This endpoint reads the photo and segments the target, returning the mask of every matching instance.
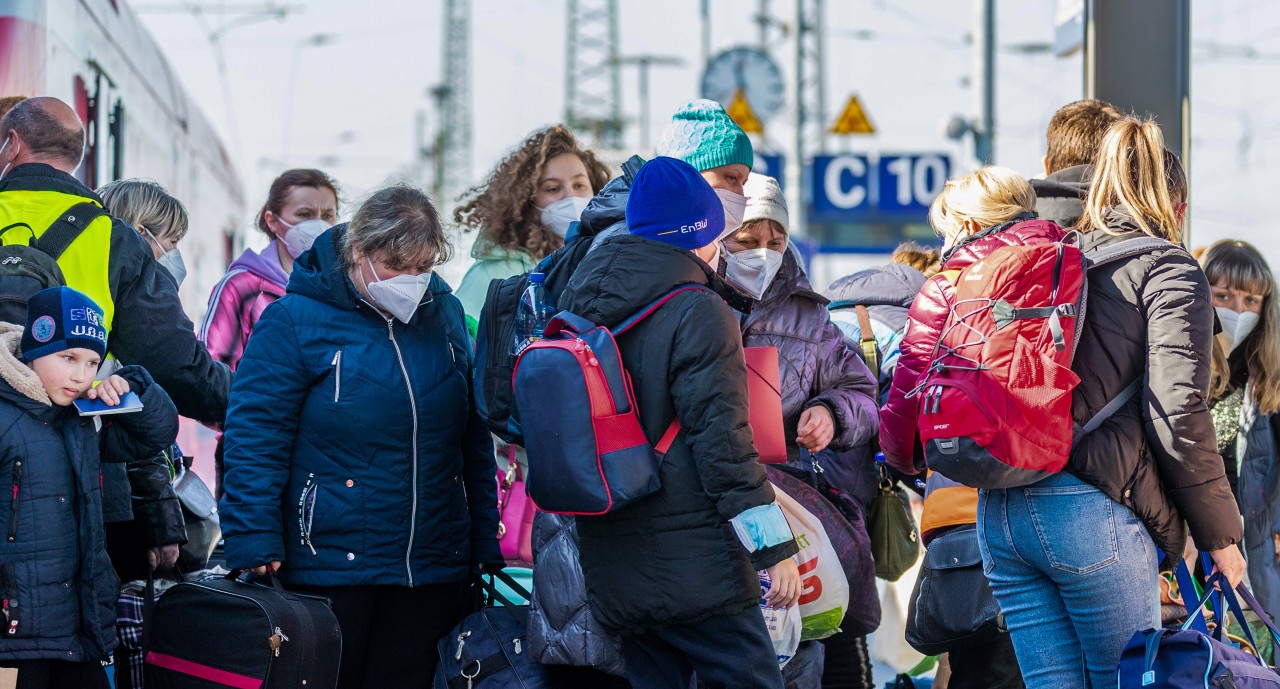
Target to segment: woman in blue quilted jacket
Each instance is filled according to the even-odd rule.
[[[471,386],[473,361],[462,306],[432,268],[448,259],[451,248],[431,201],[411,187],[390,187],[374,194],[347,225],[336,226],[317,239],[312,249],[298,258],[285,295],[263,312],[238,368],[225,431],[226,480],[221,512],[228,567],[276,570],[286,586],[330,597],[344,636],[339,689],[429,686],[435,665],[434,645],[462,617],[465,581],[476,566],[501,562],[491,440],[476,412]]]

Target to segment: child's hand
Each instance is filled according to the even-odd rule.
[[[125,379],[117,375],[111,375],[87,392],[86,397],[91,400],[101,400],[108,406],[115,406],[119,404],[123,396],[130,391],[130,385]]]

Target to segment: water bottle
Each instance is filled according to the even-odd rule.
[[[554,306],[548,301],[544,286],[545,274],[534,272],[529,275],[529,284],[522,296],[516,313],[514,338],[513,355],[518,355],[531,343],[542,338],[546,327],[555,314]]]

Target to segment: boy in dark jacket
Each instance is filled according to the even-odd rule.
[[[107,347],[102,310],[86,296],[65,286],[41,290],[30,298],[25,328],[0,322],[0,477],[11,478],[13,488],[0,491],[0,523],[6,536],[0,543],[0,584],[2,588],[5,640],[0,645],[0,664],[18,669],[19,688],[96,688],[109,686],[102,663],[116,644],[114,606],[118,584],[105,549],[101,493],[100,452],[121,459],[161,451],[177,434],[177,411],[164,392],[141,367],[127,367],[91,388]],[[71,402],[83,396],[114,406],[132,389],[145,405],[141,411],[111,416],[99,438],[97,419],[78,416]]]
[[[662,156],[646,164],[634,178],[627,206],[629,234],[610,238],[598,246],[578,268],[558,305],[598,324],[612,328],[660,296],[684,284],[704,285],[711,290],[680,293],[617,341],[634,383],[638,409],[648,438],[655,443],[675,417],[683,427],[660,466],[661,489],[649,497],[604,516],[578,518],[581,560],[593,611],[604,625],[624,635],[623,652],[630,681],[639,688],[687,688],[694,673],[708,687],[782,687],[774,650],[758,607],[761,594],[756,571],[767,569],[773,583],[765,602],[776,607],[791,607],[799,597],[799,575],[791,558],[798,549],[756,455],[748,422],[746,372],[737,320],[718,293],[732,291],[708,266],[716,263],[716,239],[725,224],[718,196],[690,164]]]

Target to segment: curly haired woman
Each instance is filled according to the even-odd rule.
[[[454,219],[466,231],[480,232],[471,254],[476,261],[464,277],[455,294],[462,302],[470,323],[478,319],[490,281],[528,271],[541,259],[563,245],[566,233],[590,200],[609,180],[608,169],[591,151],[580,147],[572,132],[561,124],[534,131],[524,142],[497,165],[486,183],[471,190],[463,204],[454,211]]]

